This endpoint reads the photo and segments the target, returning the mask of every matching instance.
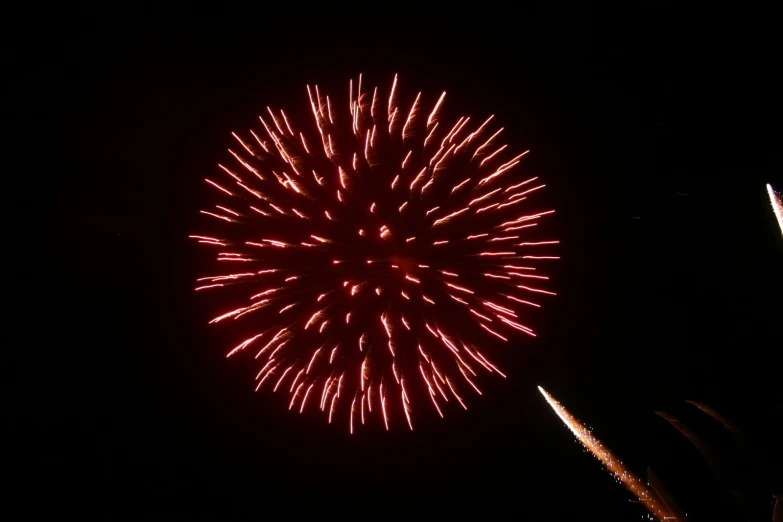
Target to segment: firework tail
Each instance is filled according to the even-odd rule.
[[[781,198],[778,193],[774,190],[770,184],[767,184],[766,187],[769,197],[771,205],[782,235],[783,235],[783,203],[781,202]]]
[[[724,490],[734,498],[741,510],[747,511],[744,499],[740,493],[730,485],[723,468],[702,439],[676,418],[664,412],[659,412],[655,413],[663,418],[692,443],[702,456],[713,474],[719,482]]]
[[[627,490],[635,496],[658,521],[670,520],[680,520],[670,511],[666,507],[665,503],[635,475],[607,448],[599,441],[585,425],[581,423],[573,416],[557,401],[540,386],[538,388],[548,403],[559,417],[583,445],[589,451],[597,458],[616,479],[620,481]]]
[[[736,426],[725,417],[715,410],[701,403],[694,401],[686,400],[685,402],[694,406],[724,426],[736,439],[740,439],[740,431]]]
[[[667,511],[671,514],[669,520],[686,520],[686,516],[677,503],[671,494],[660,479],[653,472],[651,468],[647,468],[647,472],[648,484],[653,493],[657,496]]]

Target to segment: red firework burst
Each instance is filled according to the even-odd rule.
[[[223,200],[204,214],[224,225],[219,234],[189,236],[217,250],[217,262],[240,267],[231,273],[201,278],[196,291],[214,290],[236,285],[247,293],[246,303],[209,321],[255,320],[256,333],[229,351],[228,356],[252,349],[259,364],[256,391],[264,385],[288,395],[289,410],[315,404],[331,420],[340,406],[351,431],[373,413],[379,414],[388,430],[393,411],[400,409],[412,430],[412,404],[423,396],[440,416],[452,398],[466,410],[463,388],[482,394],[476,384],[477,369],[504,376],[483,351],[487,342],[507,342],[512,334],[534,336],[532,328],[520,322],[520,309],[540,306],[534,298],[555,294],[541,287],[549,279],[536,268],[543,262],[558,258],[547,251],[559,242],[537,235],[538,221],[555,211],[543,207],[519,214],[529,197],[544,187],[536,178],[510,180],[509,172],[527,152],[502,160],[506,147],[496,141],[503,129],[490,131],[491,116],[478,126],[470,125],[470,117],[461,117],[450,128],[438,118],[446,93],[441,94],[428,114],[423,112],[420,92],[405,113],[399,106],[396,75],[388,99],[381,99],[377,89],[365,94],[360,75],[356,89],[350,81],[349,112],[342,119],[328,96],[306,87],[319,136],[312,140],[297,132],[283,110],[259,117],[264,132],[250,131],[246,138],[232,133],[240,148],[229,151],[237,163],[232,167],[220,165],[222,180],[205,179]]]

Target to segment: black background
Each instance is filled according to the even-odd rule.
[[[687,14],[660,6],[634,12],[546,11],[474,6],[467,11],[391,5],[348,9],[309,5],[164,9],[128,4],[11,16],[6,56],[12,129],[9,178],[30,187],[6,192],[17,207],[7,224],[21,236],[6,251],[24,265],[11,278],[24,291],[7,317],[20,334],[8,347],[23,362],[14,372],[14,427],[25,443],[10,452],[24,463],[14,482],[30,496],[23,509],[33,515],[46,510],[108,520],[208,520],[411,516],[503,518],[542,520],[640,520],[646,513],[578,444],[535,390],[542,384],[641,477],[651,465],[693,520],[735,520],[741,515],[692,444],[654,412],[672,413],[712,446],[745,499],[748,518],[770,520],[773,493],[781,494],[780,419],[780,338],[783,244],[763,184],[782,184],[778,134],[780,85],[776,76],[774,35],[763,12],[743,17],[707,12]],[[383,90],[399,72],[402,87],[434,96],[447,89],[449,102],[477,116],[496,113],[517,148],[533,150],[525,168],[547,179],[549,200],[559,212],[549,225],[562,242],[562,260],[551,273],[559,296],[536,318],[538,338],[521,346],[508,380],[494,382],[466,414],[454,411],[444,421],[422,418],[419,429],[368,430],[349,437],[343,426],[328,426],[319,415],[290,415],[279,397],[252,393],[252,362],[223,357],[233,338],[225,328],[208,327],[209,301],[192,293],[193,280],[207,271],[206,257],[186,239],[199,229],[198,209],[210,197],[202,181],[226,155],[231,130],[252,128],[266,105],[288,108],[306,103],[305,83],[316,83],[341,101],[347,94],[347,80],[359,73]],[[751,457],[738,458],[724,429],[683,400],[702,401],[743,425]]]

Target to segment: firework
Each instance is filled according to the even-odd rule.
[[[651,490],[658,498],[665,507],[665,510],[673,514],[665,518],[668,520],[686,520],[687,517],[671,494],[660,479],[653,473],[652,469],[648,467],[647,472],[648,484]]]
[[[718,464],[712,453],[702,439],[689,429],[677,419],[670,415],[661,411],[656,412],[656,414],[663,418],[692,443],[698,450],[714,472],[718,475]]]
[[[513,336],[536,336],[522,315],[541,307],[540,301],[553,294],[539,268],[554,259],[552,248],[559,242],[539,233],[539,222],[555,211],[529,202],[544,186],[537,177],[517,178],[512,171],[528,152],[509,157],[490,116],[476,126],[465,115],[450,125],[440,119],[445,92],[427,110],[421,92],[404,106],[396,75],[388,97],[364,88],[361,76],[348,84],[348,103],[334,101],[317,87],[306,87],[314,123],[310,136],[296,130],[293,117],[269,108],[260,118],[261,128],[244,136],[232,133],[237,146],[229,150],[232,164],[219,165],[218,177],[205,179],[220,203],[202,212],[214,225],[212,232],[190,236],[216,252],[218,265],[229,267],[224,273],[199,279],[196,291],[220,292],[245,301],[213,318],[211,324],[241,320],[253,333],[228,352],[228,356],[251,351],[258,362],[256,391],[263,386],[286,395],[289,409],[319,408],[331,422],[337,416],[344,418],[351,433],[374,414],[388,430],[395,417],[413,429],[413,405],[424,401],[442,417],[448,404],[466,407],[468,393],[479,394],[478,371],[504,376],[486,352],[486,346],[507,341]]]
[[[780,229],[783,235],[783,203],[781,203],[781,198],[779,194],[774,190],[770,184],[767,184],[766,186],[772,208],[777,220]]]
[[[740,433],[738,428],[728,419],[715,410],[704,404],[694,401],[687,400],[684,402],[691,404],[723,425],[736,439],[740,439]]]
[[[732,488],[723,467],[713,454],[709,448],[699,436],[677,419],[670,415],[661,411],[655,413],[663,418],[692,443],[700,453],[714,475],[718,480],[722,487],[733,496],[740,506],[744,508],[744,500],[740,493]],[[721,417],[715,411],[692,401],[686,401],[695,405],[718,420]]]
[[[593,435],[591,431],[568,412],[565,408],[543,389],[539,386],[539,390],[558,416],[572,432],[588,451],[590,451],[627,490],[638,498],[651,514],[660,520],[676,520],[676,516],[672,514],[650,489],[635,475],[625,467],[621,461]]]

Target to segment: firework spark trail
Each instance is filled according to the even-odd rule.
[[[780,194],[776,192],[770,184],[767,184],[766,186],[770,201],[780,229],[783,235],[783,205]]]
[[[686,400],[685,402],[694,406],[724,426],[735,438],[740,439],[740,430],[728,419],[715,410],[703,404],[696,401]]]
[[[667,520],[686,520],[687,517],[671,494],[660,479],[653,473],[652,469],[648,467],[647,472],[648,484],[652,492],[658,497],[665,508],[672,515],[667,517]]]
[[[539,386],[539,390],[558,416],[574,434],[584,447],[589,450],[628,491],[637,497],[650,513],[660,521],[677,519],[668,511],[660,500],[640,479],[627,469],[623,463],[591,433],[589,429],[574,417],[557,401],[543,389]]]
[[[480,395],[478,370],[503,376],[486,349],[516,336],[535,337],[525,317],[553,293],[546,288],[549,278],[539,270],[557,258],[551,250],[558,244],[537,225],[555,211],[529,202],[544,185],[536,184],[537,176],[517,177],[511,172],[528,152],[508,158],[498,132],[489,128],[492,116],[481,122],[462,116],[454,124],[442,120],[445,93],[428,101],[421,93],[408,98],[395,77],[388,97],[366,86],[360,78],[349,82],[347,114],[316,86],[306,86],[314,133],[299,132],[295,115],[268,108],[259,118],[260,130],[232,134],[231,160],[205,183],[219,203],[202,211],[210,231],[190,237],[216,252],[217,264],[226,271],[198,279],[198,294],[226,293],[234,300],[244,291],[248,300],[233,309],[221,309],[211,324],[241,320],[252,329],[227,354],[252,351],[260,366],[256,391],[264,385],[285,395],[290,410],[320,409],[330,421],[343,417],[351,432],[374,413],[386,428],[397,421],[414,429],[416,406],[426,403],[442,417],[449,403],[466,408],[467,393]]]
[[[744,507],[744,500],[741,494],[732,487],[722,466],[712,453],[708,446],[704,443],[702,439],[677,419],[670,415],[661,411],[655,413],[663,418],[692,443],[700,453],[714,475],[724,489],[733,496],[740,506]]]
[[[719,466],[717,461],[714,457],[709,449],[699,436],[698,436],[685,426],[682,422],[670,415],[661,411],[656,412],[656,414],[663,418],[691,442],[696,447],[710,467],[719,479],[722,479],[722,474],[719,470]]]

